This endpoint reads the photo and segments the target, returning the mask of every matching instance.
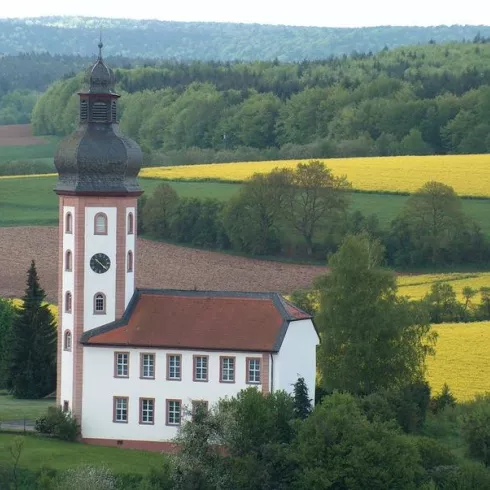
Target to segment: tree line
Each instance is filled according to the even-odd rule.
[[[347,234],[365,232],[381,240],[386,250],[387,263],[398,268],[431,267],[459,264],[484,264],[490,260],[489,243],[479,226],[463,212],[461,200],[450,186],[436,182],[428,182],[407,200],[403,208],[387,229],[381,228],[377,216],[350,210],[350,183],[344,178],[337,178],[320,160],[299,164],[295,170],[277,168],[269,174],[256,174],[243,184],[238,194],[226,202],[215,199],[181,198],[169,184],[161,183],[150,196],[141,196],[139,208],[139,231],[153,237],[210,248],[228,249],[252,255],[294,257],[324,260],[328,254],[335,252]]]
[[[332,55],[341,55],[353,52],[380,51],[386,46],[390,47],[436,42],[460,41],[478,37],[490,36],[490,27],[465,25],[420,27],[412,26],[388,26],[357,28],[305,27],[295,26],[201,22],[175,22],[169,21],[49,16],[42,18],[0,19],[0,53],[16,54],[20,51],[35,51],[66,54],[88,55],[94,52],[99,36],[100,26],[104,29],[107,44],[111,54],[135,57],[144,57],[186,60],[270,60],[293,61],[305,59],[320,59]]]
[[[189,152],[186,164],[204,160],[198,155],[212,152],[208,157],[222,162],[224,152],[230,158],[246,158],[251,151],[256,158],[305,158],[419,154],[484,153],[490,150],[490,113],[487,109],[490,99],[490,44],[478,42],[442,45],[433,44],[385,51],[375,55],[368,54],[294,63],[266,62],[236,62],[232,63],[202,62],[185,63],[165,62],[129,70],[116,69],[117,89],[123,94],[120,105],[120,122],[122,130],[140,143],[146,153],[157,163],[170,164],[169,155]],[[84,74],[55,82],[39,100],[31,115],[36,134],[69,134],[77,124],[78,104],[76,93],[84,85]]]

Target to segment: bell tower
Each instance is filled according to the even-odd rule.
[[[137,199],[142,192],[136,179],[143,159],[139,145],[119,132],[117,105],[119,95],[114,92],[114,74],[105,64],[102,55],[103,45],[100,41],[98,58],[88,73],[88,90],[79,93],[80,105],[78,129],[59,143],[55,156],[55,164],[59,177],[54,191],[59,195],[59,271],[58,282],[59,294],[57,404],[70,411],[81,421],[83,405],[83,349],[79,339],[83,332],[114,321],[121,317],[134,291]]]

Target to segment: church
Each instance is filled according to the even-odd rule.
[[[79,93],[80,104],[78,128],[60,143],[55,156],[58,180],[55,190],[59,197],[58,349],[57,404],[77,418],[81,426],[82,440],[88,443],[144,449],[169,450],[180,425],[192,417],[193,408],[200,404],[210,407],[221,398],[235,396],[240,390],[253,386],[265,393],[280,390],[291,392],[298,377],[303,377],[312,397],[315,389],[316,349],[319,339],[310,315],[299,309],[277,293],[154,289],[135,289],[137,266],[137,199],[142,193],[137,178],[142,162],[142,154],[138,145],[119,131],[117,101],[119,97],[114,90],[114,74],[103,61],[100,42],[98,59],[89,71],[89,89]]]

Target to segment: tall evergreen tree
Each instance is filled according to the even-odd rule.
[[[7,382],[9,370],[10,352],[11,341],[10,340],[12,325],[15,315],[15,307],[11,300],[0,298],[0,389],[7,387]]]
[[[34,261],[32,261],[28,273],[27,286],[22,304],[12,325],[11,338],[11,347],[8,386],[16,398],[40,398],[55,390],[56,374],[56,330],[53,316],[45,302],[45,293],[40,285]]]
[[[303,419],[303,420],[308,417],[312,410],[311,400],[308,395],[308,390],[307,386],[303,377],[299,377],[294,386],[294,396],[293,400],[294,406],[294,411],[296,418]]]

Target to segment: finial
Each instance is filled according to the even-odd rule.
[[[98,46],[99,48],[99,58],[101,61],[102,57],[102,50],[103,46],[102,39],[102,28],[100,28],[100,38]]]

